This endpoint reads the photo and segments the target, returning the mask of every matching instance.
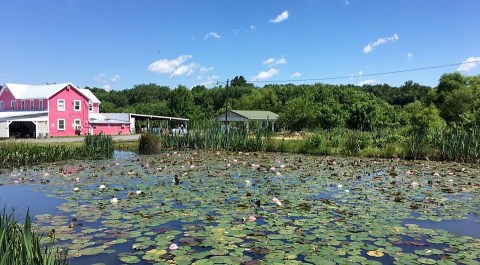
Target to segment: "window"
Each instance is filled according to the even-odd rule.
[[[13,110],[15,109],[15,101],[13,100],[12,99],[10,109]]]
[[[65,130],[65,119],[59,119],[57,120],[58,126],[58,130],[63,130],[61,131]]]
[[[93,103],[90,102],[89,105],[89,112],[93,112]]]
[[[34,100],[30,100],[30,110],[34,110]]]
[[[21,103],[21,110],[25,110],[25,100],[22,100]]]
[[[80,119],[76,119],[75,118],[74,123],[73,125],[75,130],[81,130],[82,126],[81,125],[81,121]]]
[[[43,99],[40,99],[39,102],[39,110],[43,110]]]
[[[81,101],[79,100],[74,100],[74,111],[81,111]]]
[[[3,111],[4,109],[4,102],[2,101],[0,101],[0,111]]]
[[[60,111],[65,111],[65,100],[61,99],[58,99],[57,102],[57,110]]]

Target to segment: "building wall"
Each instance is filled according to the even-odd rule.
[[[75,134],[74,122],[77,118],[79,120],[82,127],[80,131],[81,135],[88,133],[88,101],[79,91],[72,87],[68,88],[66,87],[51,97],[48,102],[49,108],[49,132],[50,136],[74,136]],[[65,100],[65,111],[58,111],[58,100]],[[74,101],[79,99],[81,108],[78,112],[74,110]],[[58,123],[59,119],[65,120],[65,126],[64,130],[59,130]]]
[[[5,138],[9,137],[9,130],[8,121],[3,121],[1,122],[0,123],[0,138]]]
[[[98,134],[102,133],[106,135],[120,135],[118,134],[126,135],[130,134],[130,125],[128,122],[124,124],[108,124],[104,123],[100,124],[92,124],[92,134]]]
[[[46,121],[37,121],[36,124],[36,138],[40,138],[45,137],[48,135],[49,135],[49,131],[48,122]]]
[[[11,109],[11,100],[15,100],[14,96],[13,95],[7,87],[0,96],[0,101],[3,101],[4,103],[4,110],[2,111],[12,111],[15,109]]]

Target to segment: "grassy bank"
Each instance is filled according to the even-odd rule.
[[[66,144],[54,144],[44,145],[21,142],[11,142],[9,141],[0,143],[0,168],[15,168],[34,165],[44,163],[48,163],[73,159],[86,159],[84,158],[95,159],[110,158],[113,156],[114,144],[112,137],[103,135],[94,135],[90,136],[86,136],[84,142],[80,145],[72,143]]]

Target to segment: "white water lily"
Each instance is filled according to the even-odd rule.
[[[342,184],[338,184],[337,186],[338,188],[342,188],[344,186]]]
[[[75,180],[76,182],[80,182],[80,178],[77,177]]]
[[[78,192],[79,190],[80,189],[76,187],[72,190],[75,192]]]
[[[245,180],[246,185],[250,185],[251,183],[251,181],[249,180]]]
[[[138,195],[139,195],[143,192],[141,190],[137,190],[136,193]]]
[[[118,202],[118,198],[114,197],[110,200],[112,204],[116,205]]]
[[[278,206],[282,206],[284,204],[277,198],[272,198],[272,202],[276,203]]]
[[[102,185],[99,186],[100,191],[101,190],[103,190],[107,187],[106,186],[102,184]]]

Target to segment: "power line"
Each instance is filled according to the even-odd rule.
[[[476,60],[472,61],[459,63],[432,66],[416,68],[400,70],[385,72],[374,73],[368,74],[361,74],[344,76],[328,77],[317,78],[303,79],[298,79],[276,80],[252,80],[246,82],[255,83],[274,83],[297,82],[315,81],[330,80],[347,79],[351,78],[360,77],[376,76],[401,73],[417,71],[433,69],[442,68],[467,64],[480,62],[480,60]]]

